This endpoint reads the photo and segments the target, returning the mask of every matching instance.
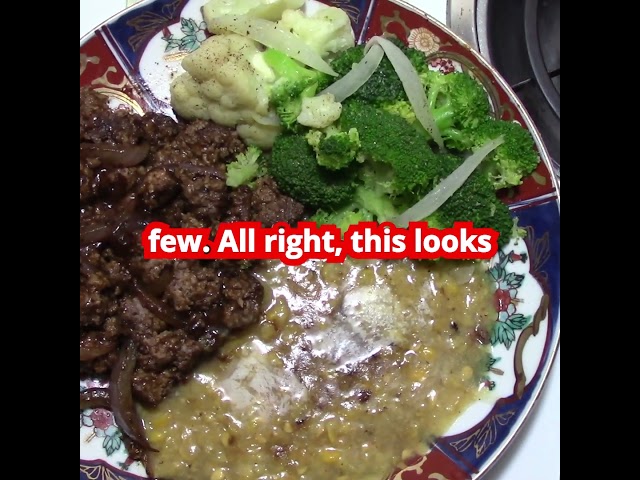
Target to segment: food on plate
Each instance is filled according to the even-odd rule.
[[[339,265],[310,260],[299,268],[269,261],[256,272],[266,288],[265,314],[257,324],[223,346],[217,357],[200,365],[189,382],[177,388],[158,408],[141,411],[151,443],[160,450],[150,456],[154,472],[159,478],[197,480],[215,478],[234,480],[290,478],[310,480],[340,479],[382,480],[401,462],[425,453],[434,439],[441,435],[470,403],[484,397],[488,389],[481,387],[489,365],[489,331],[496,315],[491,315],[493,288],[481,265],[467,262],[349,261]]]
[[[81,376],[109,376],[109,387],[81,391],[81,408],[111,408],[132,456],[144,460],[150,474],[169,479],[380,479],[402,461],[429,448],[470,403],[481,398],[495,313],[491,301],[493,287],[483,262],[345,261],[342,265],[313,260],[293,268],[274,261],[144,260],[140,238],[143,228],[153,220],[175,227],[210,227],[214,236],[220,222],[259,221],[265,226],[308,219],[345,228],[361,221],[393,222],[400,226],[420,219],[439,229],[464,220],[499,232],[499,246],[524,234],[499,195],[505,188],[518,186],[540,163],[530,133],[518,124],[496,119],[483,86],[466,72],[443,73],[430,69],[423,54],[392,38],[374,37],[365,45],[356,45],[347,14],[341,9],[293,0],[211,0],[202,10],[212,36],[181,61],[185,71],[171,83],[171,103],[179,121],[152,112],[142,116],[109,107],[106,97],[84,87],[80,93],[80,332]]]
[[[210,24],[213,18],[223,15],[242,15],[249,14],[253,18],[260,18],[275,21],[280,19],[284,10],[301,8],[304,4],[306,0],[209,0],[202,8],[202,12],[206,22]]]
[[[413,220],[429,220],[431,227],[450,228],[454,221],[473,221],[475,226],[492,228],[500,232],[499,245],[506,244],[514,232],[514,223],[507,207],[497,196],[496,191],[517,185],[537,167],[539,160],[531,135],[520,125],[490,117],[491,107],[483,87],[465,72],[455,72],[446,75],[429,69],[421,52],[399,46],[415,68],[426,92],[426,100],[447,151],[438,148],[432,135],[420,124],[409,101],[403,84],[390,61],[385,57],[367,80],[352,94],[342,100],[339,119],[326,128],[290,128],[276,138],[267,169],[286,192],[307,206],[318,210],[314,218],[322,223],[335,223],[345,227],[358,221],[393,221],[419,201],[465,162],[464,155],[477,150],[497,138],[504,139],[457,190],[434,213],[416,216]],[[302,175],[311,175],[311,168],[303,174],[287,171],[288,157],[293,156],[299,164],[311,164],[314,154],[319,165],[315,170],[324,184],[344,191],[346,182],[350,187],[339,200],[310,198],[309,190],[297,187],[296,178]],[[340,92],[335,87],[365,55],[365,46],[360,45],[340,53],[330,64],[340,75],[340,79],[326,90]]]
[[[185,71],[171,85],[172,105],[177,114],[186,119],[212,120],[218,124],[236,128],[239,134],[246,142],[265,148],[270,147],[280,130],[279,122],[270,108],[267,88],[271,74],[261,58],[262,54],[256,42],[240,35],[228,34],[214,36],[203,43],[201,47],[183,60],[182,64]]]
[[[233,129],[200,120],[189,123],[177,123],[169,117],[152,113],[140,116],[124,111],[110,109],[105,96],[85,88],[80,93],[80,375],[111,375],[113,385],[128,383],[134,399],[148,405],[157,405],[179,383],[186,379],[201,359],[217,351],[233,331],[257,322],[262,314],[263,287],[252,273],[254,265],[248,262],[224,262],[145,260],[140,239],[143,227],[151,221],[160,221],[179,227],[212,227],[223,221],[254,220],[270,226],[277,221],[295,222],[303,213],[302,205],[281,193],[271,178],[263,177],[251,188],[245,186],[232,191],[225,182],[225,164],[244,154],[246,147]],[[126,363],[121,370],[112,368],[119,360]],[[104,392],[94,392],[99,401],[104,401]],[[133,412],[116,412],[116,416],[124,418]],[[112,402],[123,396],[111,394]],[[124,348],[130,340],[133,349]]]
[[[354,45],[354,37],[349,17],[344,11],[336,7],[318,9],[315,13],[307,14],[300,10],[288,9],[284,11],[281,18],[277,23],[282,28],[288,30],[299,37],[304,43],[308,45],[324,58],[341,51]]]
[[[314,219],[321,223],[335,223],[344,228],[361,220],[393,221],[400,225],[417,220],[428,220],[433,227],[450,228],[455,221],[472,221],[477,228],[491,228],[499,232],[499,246],[522,233],[497,191],[519,185],[540,163],[532,136],[517,123],[494,119],[487,95],[481,84],[465,72],[441,73],[430,68],[422,52],[407,47],[396,39],[374,37],[365,45],[345,45],[324,54],[335,76],[316,69],[309,59],[295,60],[290,54],[268,45],[255,45],[252,55],[259,59],[260,70],[253,69],[255,82],[261,82],[262,106],[278,119],[279,126],[269,125],[270,135],[254,145],[272,152],[261,161],[266,167],[262,172],[271,174],[284,192],[315,211]],[[206,16],[209,27],[219,34],[204,42],[203,51],[218,38],[236,34],[217,28],[232,21],[249,23],[264,18],[253,18],[250,13],[232,14],[211,2]],[[334,12],[335,8],[322,8],[310,16],[298,10],[284,9],[280,20],[273,20],[274,25],[295,17],[312,21],[324,11]],[[207,54],[196,51],[183,60],[188,73],[194,59],[213,71],[219,69],[217,61],[211,61]],[[174,81],[172,101],[178,113],[184,101],[181,87],[192,78],[186,73]],[[305,31],[306,22],[299,29],[289,28],[290,32]],[[299,33],[298,40],[304,44],[307,38]],[[247,42],[256,38],[247,31]],[[238,131],[242,134],[244,126],[239,124]],[[479,156],[471,160],[473,151]]]
[[[355,45],[349,18],[343,10],[335,7],[323,8],[308,16],[298,9],[286,8],[281,11],[282,18],[277,23],[264,18],[273,18],[278,7],[292,7],[293,3],[279,2],[239,4],[237,10],[228,3],[215,1],[204,6],[205,18],[210,28],[216,34],[203,42],[202,46],[183,60],[182,65],[185,71],[171,83],[171,105],[179,115],[187,119],[210,119],[219,124],[237,128],[238,133],[247,143],[264,148],[270,148],[281,129],[276,110],[285,101],[285,95],[290,98],[299,97],[303,90],[291,91],[302,85],[302,81],[294,85],[287,78],[303,69],[283,53],[270,53],[258,40],[269,43],[270,37],[276,37],[274,45],[279,45],[281,49],[294,48],[307,49],[312,58],[328,66],[321,57]],[[224,18],[228,18],[229,23],[220,28],[214,26]],[[278,32],[287,38],[279,44]],[[306,90],[305,95],[314,96],[315,91]],[[312,76],[321,77],[325,73],[313,72]],[[283,89],[283,77],[289,85]],[[313,125],[324,125],[309,119]],[[297,72],[287,72],[292,66]],[[308,113],[305,118],[317,118]],[[268,6],[270,14],[263,14]],[[329,125],[337,116],[330,120],[325,120]],[[311,105],[306,108],[315,108],[319,105]],[[281,100],[270,101],[277,96]]]

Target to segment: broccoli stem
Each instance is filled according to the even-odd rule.
[[[452,128],[448,128],[446,134],[447,139],[452,141],[459,145],[464,144],[468,142],[468,135],[464,134],[460,131],[456,129]]]
[[[453,126],[454,122],[454,112],[448,103],[432,110],[435,122],[438,128],[441,132],[449,129]]]
[[[314,75],[314,73],[306,68],[300,63],[279,50],[268,48],[263,54],[263,58],[267,65],[273,69],[277,77],[282,78],[293,78],[310,77]]]

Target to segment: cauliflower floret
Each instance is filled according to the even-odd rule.
[[[224,34],[211,37],[204,42],[201,47],[183,59],[182,66],[186,70],[171,83],[171,103],[177,114],[187,119],[210,119],[221,125],[236,127],[241,137],[248,143],[265,149],[270,148],[282,127],[274,124],[274,114],[269,105],[267,87],[274,77],[263,64],[260,59],[262,54],[256,42],[236,34]]]
[[[223,15],[243,15],[249,13],[254,18],[262,18],[268,20],[275,21],[280,19],[283,11],[289,9],[298,9],[304,5],[305,0],[211,0],[203,6],[202,11],[206,23],[210,25],[212,19]]]
[[[312,97],[307,97],[302,99],[302,107],[301,112],[297,118],[297,122],[308,127],[320,129],[328,127],[340,118],[342,110],[342,103],[336,102],[333,94],[328,93]]]
[[[319,9],[308,17],[300,10],[287,9],[282,14],[282,18],[278,23],[281,27],[290,31],[298,36],[324,58],[331,54],[355,46],[355,40],[349,17],[344,10],[336,7],[328,7]]]

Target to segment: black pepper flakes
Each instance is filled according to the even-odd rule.
[[[279,445],[274,445],[271,449],[272,452],[275,458],[281,458],[285,456],[287,452],[287,447],[286,447]]]
[[[365,403],[366,402],[371,398],[372,394],[371,390],[365,389],[359,389],[356,393],[356,397],[361,403]]]

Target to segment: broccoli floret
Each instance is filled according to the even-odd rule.
[[[350,225],[356,224],[360,222],[369,221],[374,221],[374,218],[371,212],[353,205],[352,207],[351,205],[340,210],[331,212],[320,209],[309,219],[320,225],[335,225],[342,230],[340,231],[344,234]]]
[[[408,101],[402,82],[396,73],[393,66],[386,56],[384,56],[375,72],[348,100],[361,101],[368,104],[382,105],[394,103],[403,100]],[[364,56],[364,45],[359,45],[341,52],[331,63],[331,67],[340,75],[335,80],[345,75],[352,69],[354,64],[359,63]],[[388,38],[394,43],[405,53],[420,75],[429,70],[423,53],[408,47],[396,38]]]
[[[329,128],[324,132],[320,130],[312,130],[307,133],[306,137],[308,142],[315,150],[318,164],[326,168],[333,170],[338,170],[346,167],[352,163],[356,158],[360,147],[360,142],[357,130],[353,128],[346,132],[342,132],[335,128]]]
[[[385,222],[390,220],[399,214],[399,210],[395,206],[390,197],[381,191],[373,190],[363,185],[357,188],[355,197],[352,203],[336,211],[332,211],[318,210],[311,220],[322,224],[334,224],[338,226],[344,234],[349,226],[360,222],[369,221]]]
[[[427,88],[427,97],[429,106],[446,145],[459,150],[468,150],[474,143],[468,134],[469,129],[473,129],[489,118],[491,109],[487,94],[480,83],[466,73],[456,72],[446,74],[436,71],[429,71],[423,78]]]
[[[228,164],[226,168],[227,175],[226,184],[231,187],[237,187],[241,185],[248,185],[257,178],[264,175],[265,171],[264,167],[260,161],[262,151],[258,148],[254,146],[249,146],[245,152],[236,155],[236,160]]]
[[[346,215],[347,211],[356,213],[366,211],[378,222],[391,220],[419,199],[424,193],[432,188],[435,181],[441,178],[443,168],[440,164],[439,156],[431,150],[426,133],[417,131],[408,121],[372,105],[353,100],[345,105],[339,124],[343,134],[355,130],[359,133],[360,147],[358,158],[364,162],[357,170],[357,179],[358,185],[354,200],[350,205],[341,210],[341,218],[359,218]],[[322,136],[312,131],[308,136],[310,142],[319,144]]]
[[[523,179],[535,170],[540,161],[539,157],[535,148],[535,143],[529,131],[517,123],[509,121],[488,119],[472,130],[473,146],[478,147],[502,134],[505,142],[497,147],[482,163],[480,168],[488,175],[496,190],[522,184]]]
[[[511,238],[516,239],[525,238],[527,235],[527,230],[524,228],[519,226],[519,218],[517,217],[513,217],[513,225],[512,229]]]
[[[352,101],[345,103],[340,121],[342,130],[357,129],[361,144],[361,153],[368,159],[387,164],[392,168],[393,172],[391,183],[388,193],[392,195],[399,195],[405,193],[421,193],[430,188],[434,179],[440,175],[440,169],[436,155],[429,146],[426,132],[417,130],[405,119],[372,105],[361,102]]]
[[[276,49],[268,48],[263,54],[263,60],[273,71],[276,77],[275,81],[271,86],[269,92],[269,102],[275,109],[284,127],[290,130],[295,130],[297,125],[297,119],[302,110],[302,99],[313,97],[317,92],[319,83],[326,74],[313,69],[307,68],[297,61],[289,57],[284,53]]]
[[[435,212],[426,219],[430,227],[442,229],[453,227],[454,222],[469,221],[477,228],[490,228],[495,230],[499,233],[498,246],[502,247],[509,241],[513,232],[513,219],[507,206],[497,197],[492,184],[483,172],[475,170],[463,185]],[[447,176],[461,164],[463,160],[453,156],[444,154],[442,158],[443,176]]]
[[[292,134],[281,134],[275,141],[271,154],[267,161],[267,169],[282,191],[306,206],[316,209],[320,208],[329,211],[338,209],[352,201],[355,194],[354,169],[344,169],[339,172],[334,172],[318,165],[314,151],[307,141],[304,135]]]
[[[390,221],[399,214],[403,210],[397,208],[396,203],[400,203],[397,198],[393,198],[383,192],[371,189],[366,186],[359,186],[356,191],[356,197],[355,204],[357,209],[369,211],[377,222],[381,222]]]

